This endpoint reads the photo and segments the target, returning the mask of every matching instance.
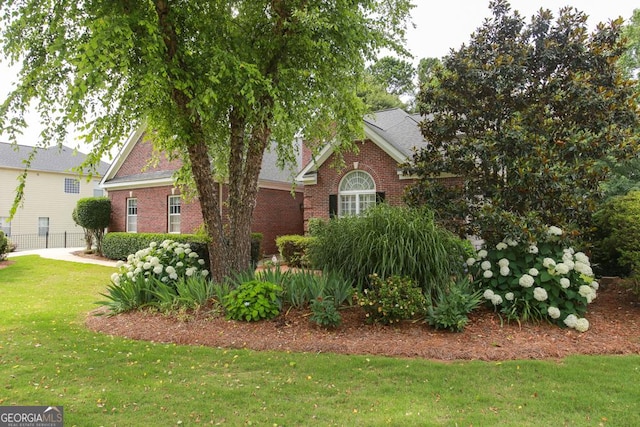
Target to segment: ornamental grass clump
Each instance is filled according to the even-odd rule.
[[[584,333],[589,327],[589,322],[583,318],[589,304],[596,298],[599,285],[595,280],[589,259],[586,255],[562,244],[562,230],[553,226],[548,228],[547,233],[542,242],[524,244],[511,239],[505,239],[493,248],[485,248],[477,252],[476,257],[468,258],[467,263],[474,276],[476,286],[483,291],[483,296],[487,303],[511,320],[539,320],[546,319],[561,326],[566,326]]]
[[[203,266],[205,262],[196,252],[192,251],[189,244],[183,244],[170,240],[166,240],[161,243],[153,242],[148,247],[128,256],[126,262],[120,261],[116,264],[118,271],[111,276],[111,285],[107,288],[106,301],[102,301],[112,313],[118,313],[157,303],[167,304],[167,297],[174,296],[180,299],[181,291],[187,288],[183,286],[188,278],[206,278],[209,273]],[[190,282],[189,293],[196,294],[208,293],[207,289],[193,290],[193,283],[199,283],[208,286],[204,281]]]

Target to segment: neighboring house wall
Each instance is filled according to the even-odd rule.
[[[137,211],[136,221],[138,233],[170,233],[169,220],[169,197],[180,195],[180,191],[173,185],[173,171],[179,169],[181,164],[180,160],[170,160],[163,154],[157,155],[153,162],[149,162],[153,155],[152,144],[141,131],[132,137],[114,163],[114,168],[108,172],[104,183],[112,203],[112,210],[109,231],[116,232],[127,231],[127,205],[129,199],[136,199]],[[277,254],[275,239],[282,234],[303,234],[303,217],[302,212],[303,194],[300,188],[291,194],[291,184],[281,181],[261,180],[253,217],[252,231],[264,234],[262,249],[265,254]],[[198,198],[191,200],[181,200],[180,213],[180,233],[192,233],[202,226],[203,220]],[[266,171],[266,175],[271,178],[277,173],[272,168]],[[226,200],[227,188],[222,184],[222,199]],[[222,217],[226,217],[228,213],[223,203]]]
[[[19,182],[18,178],[24,171],[24,160],[28,158],[35,147],[0,143],[0,229],[11,235],[13,242],[18,244],[18,249],[33,249],[49,245],[53,247],[60,245],[84,243],[83,238],[77,239],[73,238],[71,243],[61,236],[65,233],[83,233],[82,228],[77,226],[72,218],[72,213],[80,198],[91,197],[103,194],[100,185],[100,175],[107,171],[109,164],[102,162],[98,167],[98,175],[89,181],[73,170],[78,167],[86,160],[85,155],[65,146],[36,149],[26,180],[22,201],[12,220],[8,220]],[[41,238],[47,234],[52,235],[52,240]]]
[[[76,174],[69,174],[37,171],[31,171],[28,175],[22,204],[11,222],[11,234],[37,234],[39,230],[39,218],[49,218],[49,233],[77,232],[81,233],[82,229],[76,225],[72,218],[72,212],[80,198],[94,196],[94,189],[98,188],[99,178],[88,182],[84,179],[79,179]],[[15,188],[18,184],[17,178],[21,172],[20,170],[0,169],[0,181],[3,185],[0,191],[0,217],[8,217],[15,195]],[[65,192],[65,179],[71,180],[77,184],[67,188],[68,191],[79,191],[77,192]]]
[[[330,213],[329,195],[338,195],[340,182],[348,173],[354,170],[361,170],[367,172],[374,180],[376,193],[384,193],[384,200],[391,205],[402,205],[402,195],[406,186],[414,182],[412,179],[400,179],[398,173],[399,164],[378,146],[368,139],[363,143],[358,143],[358,153],[343,153],[345,164],[344,169],[338,170],[332,166],[335,154],[331,155],[319,168],[317,174],[317,185],[305,185],[304,196],[304,212],[305,230],[309,219],[314,218],[329,219]]]

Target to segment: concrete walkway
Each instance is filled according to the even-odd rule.
[[[10,258],[28,255],[38,255],[44,258],[66,261],[101,265],[106,266],[115,267],[116,261],[87,258],[73,255],[73,252],[84,250],[83,246],[78,248],[55,248],[12,252],[6,255]]]

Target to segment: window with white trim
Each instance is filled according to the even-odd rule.
[[[4,231],[5,236],[10,237],[11,233],[11,224],[9,221],[9,217],[0,217],[0,231]]]
[[[49,232],[49,217],[39,217],[38,220],[38,235],[41,236],[46,236]]]
[[[376,192],[375,183],[371,175],[366,172],[359,170],[355,170],[345,175],[340,183],[338,199],[338,216],[358,215],[376,204]]]
[[[181,204],[181,196],[168,196],[168,233],[180,233],[180,226]]]
[[[127,198],[126,225],[126,232],[137,233],[137,213],[138,215],[137,198]]]
[[[68,194],[79,194],[80,192],[80,183],[78,179],[72,178],[65,178],[64,185],[64,192]]]

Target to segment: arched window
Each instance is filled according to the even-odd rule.
[[[370,174],[360,170],[356,170],[345,175],[340,184],[339,189],[339,216],[358,215],[365,211],[368,208],[376,204],[376,192],[375,183]]]

